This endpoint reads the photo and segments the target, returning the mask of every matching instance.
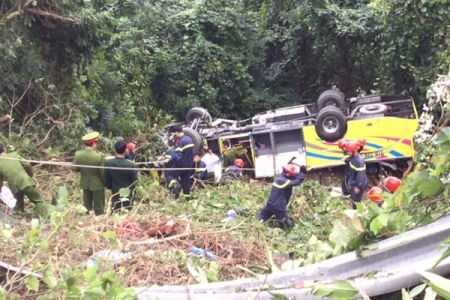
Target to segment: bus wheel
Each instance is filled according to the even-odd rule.
[[[183,133],[190,138],[191,138],[194,144],[194,150],[193,148],[194,154],[200,150],[203,144],[203,142],[202,138],[198,132],[191,128],[183,128]]]
[[[345,107],[345,99],[343,95],[339,92],[332,90],[327,90],[320,94],[317,101],[317,107],[318,111],[322,110],[324,107],[329,106],[335,106],[341,108]]]
[[[327,106],[320,111],[317,115],[316,123],[315,127],[317,135],[323,140],[330,142],[334,142],[342,138],[345,134],[347,130],[347,126],[344,114],[342,112],[339,108],[332,106]]]
[[[193,121],[198,118],[201,119],[202,119],[208,123],[211,123],[212,121],[211,115],[207,112],[207,110],[201,107],[195,107],[191,109],[190,109],[187,114],[186,117],[186,125],[190,125],[192,121]]]
[[[383,104],[377,103],[379,104],[372,104],[366,105],[360,108],[359,112],[364,115],[381,114],[386,112],[387,110],[387,106]]]

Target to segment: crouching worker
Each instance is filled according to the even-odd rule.
[[[241,181],[242,179],[242,169],[244,166],[244,161],[241,159],[237,159],[234,161],[234,165],[232,165],[225,169],[223,176],[222,174],[221,182],[223,183],[230,180],[237,180]]]
[[[283,229],[289,228],[292,226],[286,211],[292,192],[293,187],[301,184],[306,176],[306,167],[304,166],[300,167],[300,171],[298,174],[295,165],[288,165],[283,167],[283,172],[278,176],[273,184],[269,197],[266,204],[259,213],[258,219],[265,222],[274,215],[279,223],[279,227]]]
[[[16,159],[23,159],[18,153],[14,152],[7,154],[3,145],[0,146],[0,188],[3,184],[3,181],[6,180],[12,193],[17,200],[15,210],[22,212],[24,211],[24,197],[27,196],[30,201],[34,204],[37,214],[42,217],[46,216],[45,208],[43,204],[44,202],[41,196],[35,187],[36,184],[32,178],[33,174],[32,168],[29,162],[6,159],[9,158]]]
[[[369,197],[370,201],[375,202],[380,208],[384,202],[383,193],[383,189],[377,186],[373,186],[369,191]],[[387,190],[392,194],[402,185],[402,182],[398,178],[390,176],[391,177],[387,177],[384,181],[384,185]]]
[[[193,173],[191,177],[191,183],[192,187],[196,186],[196,185],[200,187],[200,188],[204,188],[206,183],[208,179],[208,175],[207,168],[206,164],[201,160],[201,153],[196,153],[193,158],[194,162],[193,169],[194,167]]]

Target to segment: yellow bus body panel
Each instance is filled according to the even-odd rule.
[[[413,137],[419,125],[417,119],[410,119],[391,117],[383,117],[379,118],[354,120],[347,121],[347,131],[343,139],[353,141],[362,138],[366,139],[366,144],[361,153],[366,162],[373,162],[385,160],[391,160],[414,157],[415,153],[413,141]],[[324,141],[317,136],[314,126],[306,126],[303,128],[307,157],[307,167],[312,169],[332,166],[343,165],[343,151],[338,148],[338,142],[331,143]]]

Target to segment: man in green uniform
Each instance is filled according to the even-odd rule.
[[[239,147],[240,149],[239,150],[234,147],[231,147],[231,144],[229,140],[224,140],[222,144],[224,149],[223,154],[223,162],[222,167],[225,168],[234,165],[235,160],[244,156],[247,151],[246,149],[241,146]]]
[[[104,172],[103,168],[105,161],[101,154],[96,151],[99,132],[93,132],[86,135],[82,138],[86,147],[86,149],[75,153],[73,164],[78,165],[95,166],[101,168],[85,168],[76,166],[72,167],[73,171],[81,173],[80,184],[81,189],[83,189],[83,203],[88,211],[94,209],[95,214],[98,215],[104,214],[105,197],[104,182],[105,184]]]
[[[134,196],[134,187],[137,181],[137,170],[125,170],[109,169],[105,169],[105,182],[106,188],[111,190],[114,196],[112,200],[113,211],[117,211],[122,208],[131,209]],[[134,168],[134,164],[132,162],[125,158],[127,147],[127,145],[125,141],[122,140],[115,143],[115,149],[117,154],[115,158],[106,161],[105,166],[107,167]],[[127,201],[123,201],[118,198],[120,198],[119,191],[122,188],[130,188],[130,194]]]
[[[27,196],[30,201],[35,205],[35,209],[39,216],[45,217],[46,215],[42,197],[36,189],[34,180],[32,179],[33,175],[33,171],[31,166],[28,162],[6,159],[8,158],[19,159],[23,159],[17,152],[7,153],[3,145],[0,145],[0,184],[3,185],[3,180],[6,179],[10,189],[17,201],[15,208],[16,211],[24,212],[24,196]]]

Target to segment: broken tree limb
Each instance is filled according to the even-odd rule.
[[[22,275],[30,275],[40,279],[42,279],[43,275],[41,274],[35,273],[25,270],[21,270],[21,268],[15,267],[4,262],[0,261],[0,267],[2,267],[7,270],[15,272],[19,272],[19,270]]]
[[[139,245],[154,244],[164,242],[175,239],[187,236],[189,235],[190,223],[188,223],[187,227],[184,233],[173,236],[167,238],[161,239],[155,240],[157,239],[152,239],[144,241],[134,242],[129,243],[129,245]],[[216,231],[208,232],[198,232],[195,234],[213,234],[227,232],[235,229],[239,227],[244,223],[245,223],[245,220],[235,226],[225,229]]]

